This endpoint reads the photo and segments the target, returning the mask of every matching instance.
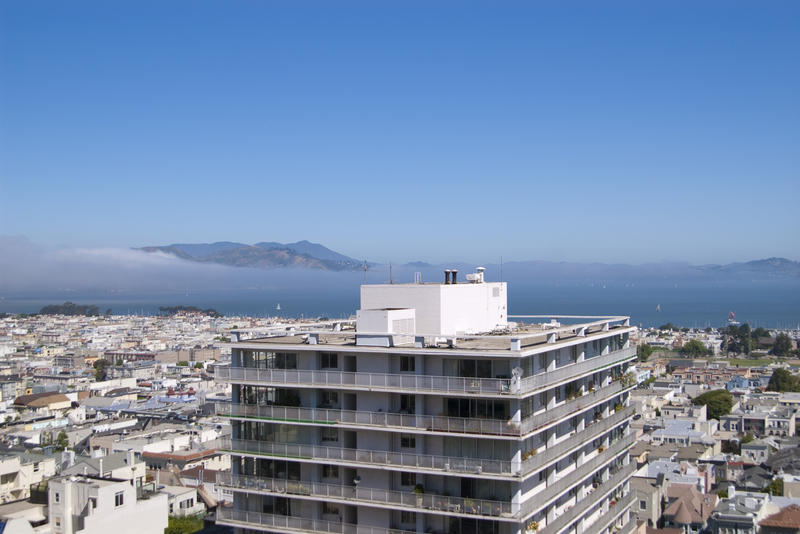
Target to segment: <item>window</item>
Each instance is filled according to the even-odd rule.
[[[320,369],[327,369],[338,368],[338,355],[334,353],[321,353],[320,356]]]
[[[339,515],[339,508],[338,506],[327,501],[323,501],[323,509],[322,511],[323,515]]]
[[[334,428],[321,428],[321,442],[339,442],[338,429]]]
[[[411,434],[401,434],[400,439],[400,444],[401,448],[415,448],[415,436]]]
[[[400,411],[404,413],[412,414],[416,412],[415,407],[415,395],[400,395]]]
[[[40,466],[39,462],[34,462],[33,465],[33,472],[39,472],[40,468]]]
[[[401,472],[401,483],[400,481],[401,486],[412,486],[416,485],[416,477],[415,473],[407,472],[403,471],[405,472]]]
[[[59,503],[60,501],[60,493],[56,492],[55,491],[54,498],[56,503]]]
[[[334,478],[339,479],[339,470],[338,466],[332,465],[322,465],[322,478]]]
[[[185,500],[180,503],[179,508],[183,510],[192,508],[194,505],[194,500],[195,499],[192,498]]]
[[[115,507],[118,507],[123,505],[124,501],[124,492],[117,492],[115,495]]]
[[[400,356],[400,372],[415,372],[415,357],[411,356]]]
[[[401,511],[400,522],[406,524],[416,524],[416,512]]]
[[[60,517],[56,517],[54,518],[55,522],[55,526],[57,527],[61,527],[61,519]]]
[[[645,510],[647,509],[647,505],[646,500],[640,500],[639,505],[640,510]]]
[[[546,369],[547,367],[547,353],[543,353],[539,355],[539,365],[540,369]]]
[[[96,498],[92,497],[89,497],[88,501],[91,509],[96,509],[97,507],[97,502]]]
[[[332,391],[323,391],[321,395],[321,407],[330,408],[337,404],[339,400],[338,396],[338,392]]]
[[[169,514],[172,515],[174,510],[174,506],[173,503],[170,503],[169,506]]]

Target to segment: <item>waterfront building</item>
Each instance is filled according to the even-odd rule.
[[[630,478],[634,470],[627,454],[633,442],[629,396],[636,377],[627,371],[636,356],[628,317],[597,317],[507,316],[506,284],[485,282],[481,269],[459,284],[455,272],[448,272],[444,283],[363,285],[357,320],[285,328],[260,338],[238,341],[234,331],[231,366],[216,366],[216,379],[232,383],[232,403],[218,404],[217,413],[232,420],[232,438],[222,446],[232,454],[232,472],[221,473],[217,483],[233,493],[233,507],[218,509],[217,523],[236,527],[238,532],[347,532],[377,534],[420,532],[463,534],[603,534],[632,532]]]

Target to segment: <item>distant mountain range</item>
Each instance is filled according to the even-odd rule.
[[[362,268],[363,262],[336,252],[322,245],[303,240],[295,243],[262,242],[251,245],[234,242],[219,242],[207,244],[175,244],[163,246],[149,246],[138,249],[149,253],[161,252],[194,262],[211,263],[239,267],[246,267],[266,269],[284,267],[294,267],[335,271],[354,270]]]
[[[800,278],[800,263],[783,258],[770,258],[746,262],[717,265],[695,265],[677,262],[648,263],[639,265],[537,261],[519,261],[506,263],[502,268],[506,279],[572,280],[572,281],[613,279],[629,281],[667,279],[767,279]],[[261,242],[251,245],[234,242],[219,242],[207,244],[175,244],[163,246],[150,246],[137,249],[147,252],[161,252],[194,262],[265,269],[280,268],[299,268],[335,271],[351,271],[363,269],[364,261],[346,256],[319,244],[304,240],[294,243]],[[427,280],[437,280],[442,268],[459,268],[464,274],[476,266],[455,261],[444,265],[435,265],[420,260],[402,265],[395,265],[395,274],[407,278],[412,271],[422,271]],[[495,279],[502,273],[499,265],[485,264],[490,271],[497,271]],[[370,270],[382,269],[381,265],[369,263]]]

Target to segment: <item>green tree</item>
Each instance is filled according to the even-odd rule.
[[[94,362],[93,366],[95,370],[95,381],[102,381],[106,379],[107,375],[106,368],[109,364],[108,360],[100,359]]]
[[[774,496],[783,496],[783,480],[780,478],[776,478],[769,483],[764,489],[764,492]]]
[[[192,534],[203,529],[203,519],[200,517],[184,517],[170,516],[168,519],[168,525],[163,534]]]
[[[654,351],[654,347],[648,344],[641,344],[637,346],[637,353],[638,361],[642,362],[646,362],[653,353]]]
[[[784,333],[779,333],[773,345],[772,354],[778,356],[788,356],[792,350],[792,340],[788,335]]]
[[[745,433],[741,440],[741,444],[746,444],[751,442],[755,439],[752,433]]]
[[[786,392],[796,392],[800,391],[800,379],[786,369],[778,368],[773,373],[768,383],[767,388],[768,391]]]
[[[56,440],[54,444],[57,450],[62,451],[69,447],[69,442],[67,434],[64,430],[61,430],[57,436]]]
[[[696,339],[692,339],[683,345],[679,350],[680,354],[694,358],[705,356],[710,352],[708,350],[702,342]]]
[[[692,403],[696,405],[706,405],[708,418],[715,419],[719,419],[723,416],[729,414],[733,405],[733,397],[726,389],[714,390],[705,393],[693,399]]]
[[[189,362],[187,361],[178,361],[176,365],[179,366],[183,367],[187,367],[189,364]]]
[[[201,362],[196,362],[194,366],[195,369],[203,369],[204,366],[203,365]]]
[[[667,323],[658,327],[659,330],[663,330],[678,331],[679,329],[678,327],[674,325],[670,322]]]

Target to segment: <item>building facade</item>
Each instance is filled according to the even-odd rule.
[[[549,317],[521,316],[512,324],[506,314],[506,284],[484,282],[481,270],[459,283],[448,275],[445,283],[362,286],[362,305],[357,321],[308,325],[233,344],[231,367],[217,366],[216,378],[233,384],[232,403],[218,405],[218,414],[231,418],[233,433],[227,448],[232,456],[232,470],[217,481],[234,493],[234,507],[218,510],[217,523],[238,527],[239,532],[353,532],[375,534],[422,532],[462,534],[601,534],[632,531],[629,479],[634,469],[627,453],[634,439],[629,427],[633,414],[628,398],[636,378],[627,369],[636,356],[628,335],[634,330],[626,317],[587,318],[564,326]]]

